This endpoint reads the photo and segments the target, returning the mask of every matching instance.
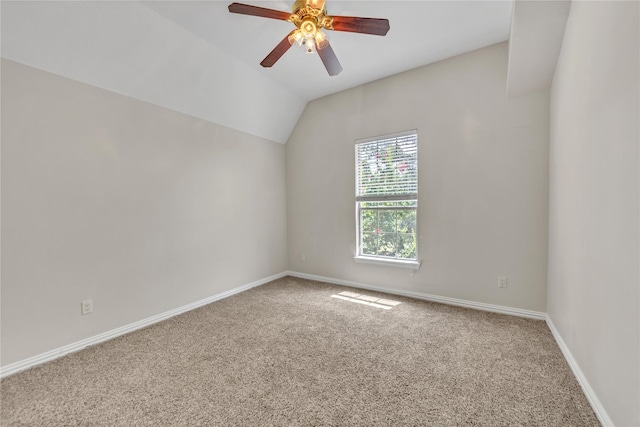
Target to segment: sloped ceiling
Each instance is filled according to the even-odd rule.
[[[228,13],[227,8],[231,1],[168,1],[146,2],[85,1],[69,2],[1,1],[2,57],[233,128],[284,144],[308,101],[371,81],[506,40],[509,36],[513,3],[509,1],[351,1],[327,0],[328,14],[388,18],[392,27],[386,37],[336,32],[329,32],[331,43],[345,70],[339,76],[329,77],[318,57],[293,48],[271,69],[263,69],[258,63],[293,28],[289,22]],[[292,2],[272,1],[247,1],[248,4],[288,11]]]
[[[138,2],[8,2],[2,1],[2,56],[27,65],[181,112],[268,139],[284,143],[306,103],[304,98],[231,56],[216,45],[206,41]]]
[[[507,91],[509,96],[517,96],[547,88],[551,85],[561,47],[566,25],[570,10],[571,2],[567,0],[559,0],[551,1],[547,0],[529,1],[518,0],[514,3],[509,44],[509,62]]]

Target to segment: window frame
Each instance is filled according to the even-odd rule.
[[[355,262],[362,263],[384,265],[395,267],[409,268],[415,270],[419,269],[421,262],[419,259],[419,233],[418,229],[419,205],[418,183],[419,179],[418,154],[418,133],[416,128],[411,130],[356,140],[354,146],[355,182],[355,190],[356,244],[356,253],[354,257]],[[358,187],[359,181],[359,177],[358,173],[359,169],[358,145],[405,137],[410,136],[415,137],[416,157],[416,179],[415,183],[416,189],[415,195],[390,195],[360,196]],[[380,255],[373,255],[363,254],[363,237],[365,233],[362,228],[362,211],[367,208],[362,206],[363,203],[370,202],[391,202],[394,201],[410,201],[415,202],[415,207],[410,209],[415,211],[415,236],[416,242],[415,255],[415,259],[391,257]],[[404,208],[400,206],[388,208],[396,211]],[[396,241],[398,235],[396,218]],[[382,207],[380,209],[386,209]]]

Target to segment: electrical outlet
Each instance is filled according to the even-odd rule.
[[[92,313],[93,311],[93,305],[92,300],[86,300],[81,302],[81,313],[82,315],[86,315]]]
[[[305,254],[301,254],[301,260],[302,262],[306,262],[306,258]]]
[[[507,277],[505,276],[499,276],[498,279],[498,287],[501,288],[507,288]]]

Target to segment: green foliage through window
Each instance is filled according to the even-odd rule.
[[[366,208],[367,203],[361,203],[360,211],[362,230],[362,255],[381,256],[405,259],[416,259],[416,207],[399,207],[395,209],[390,207],[382,208]]]

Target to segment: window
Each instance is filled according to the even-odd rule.
[[[355,151],[356,167],[356,199],[357,245],[356,261],[390,262],[395,264],[417,267],[417,217],[418,195],[418,173],[417,130],[397,134],[356,141]]]

